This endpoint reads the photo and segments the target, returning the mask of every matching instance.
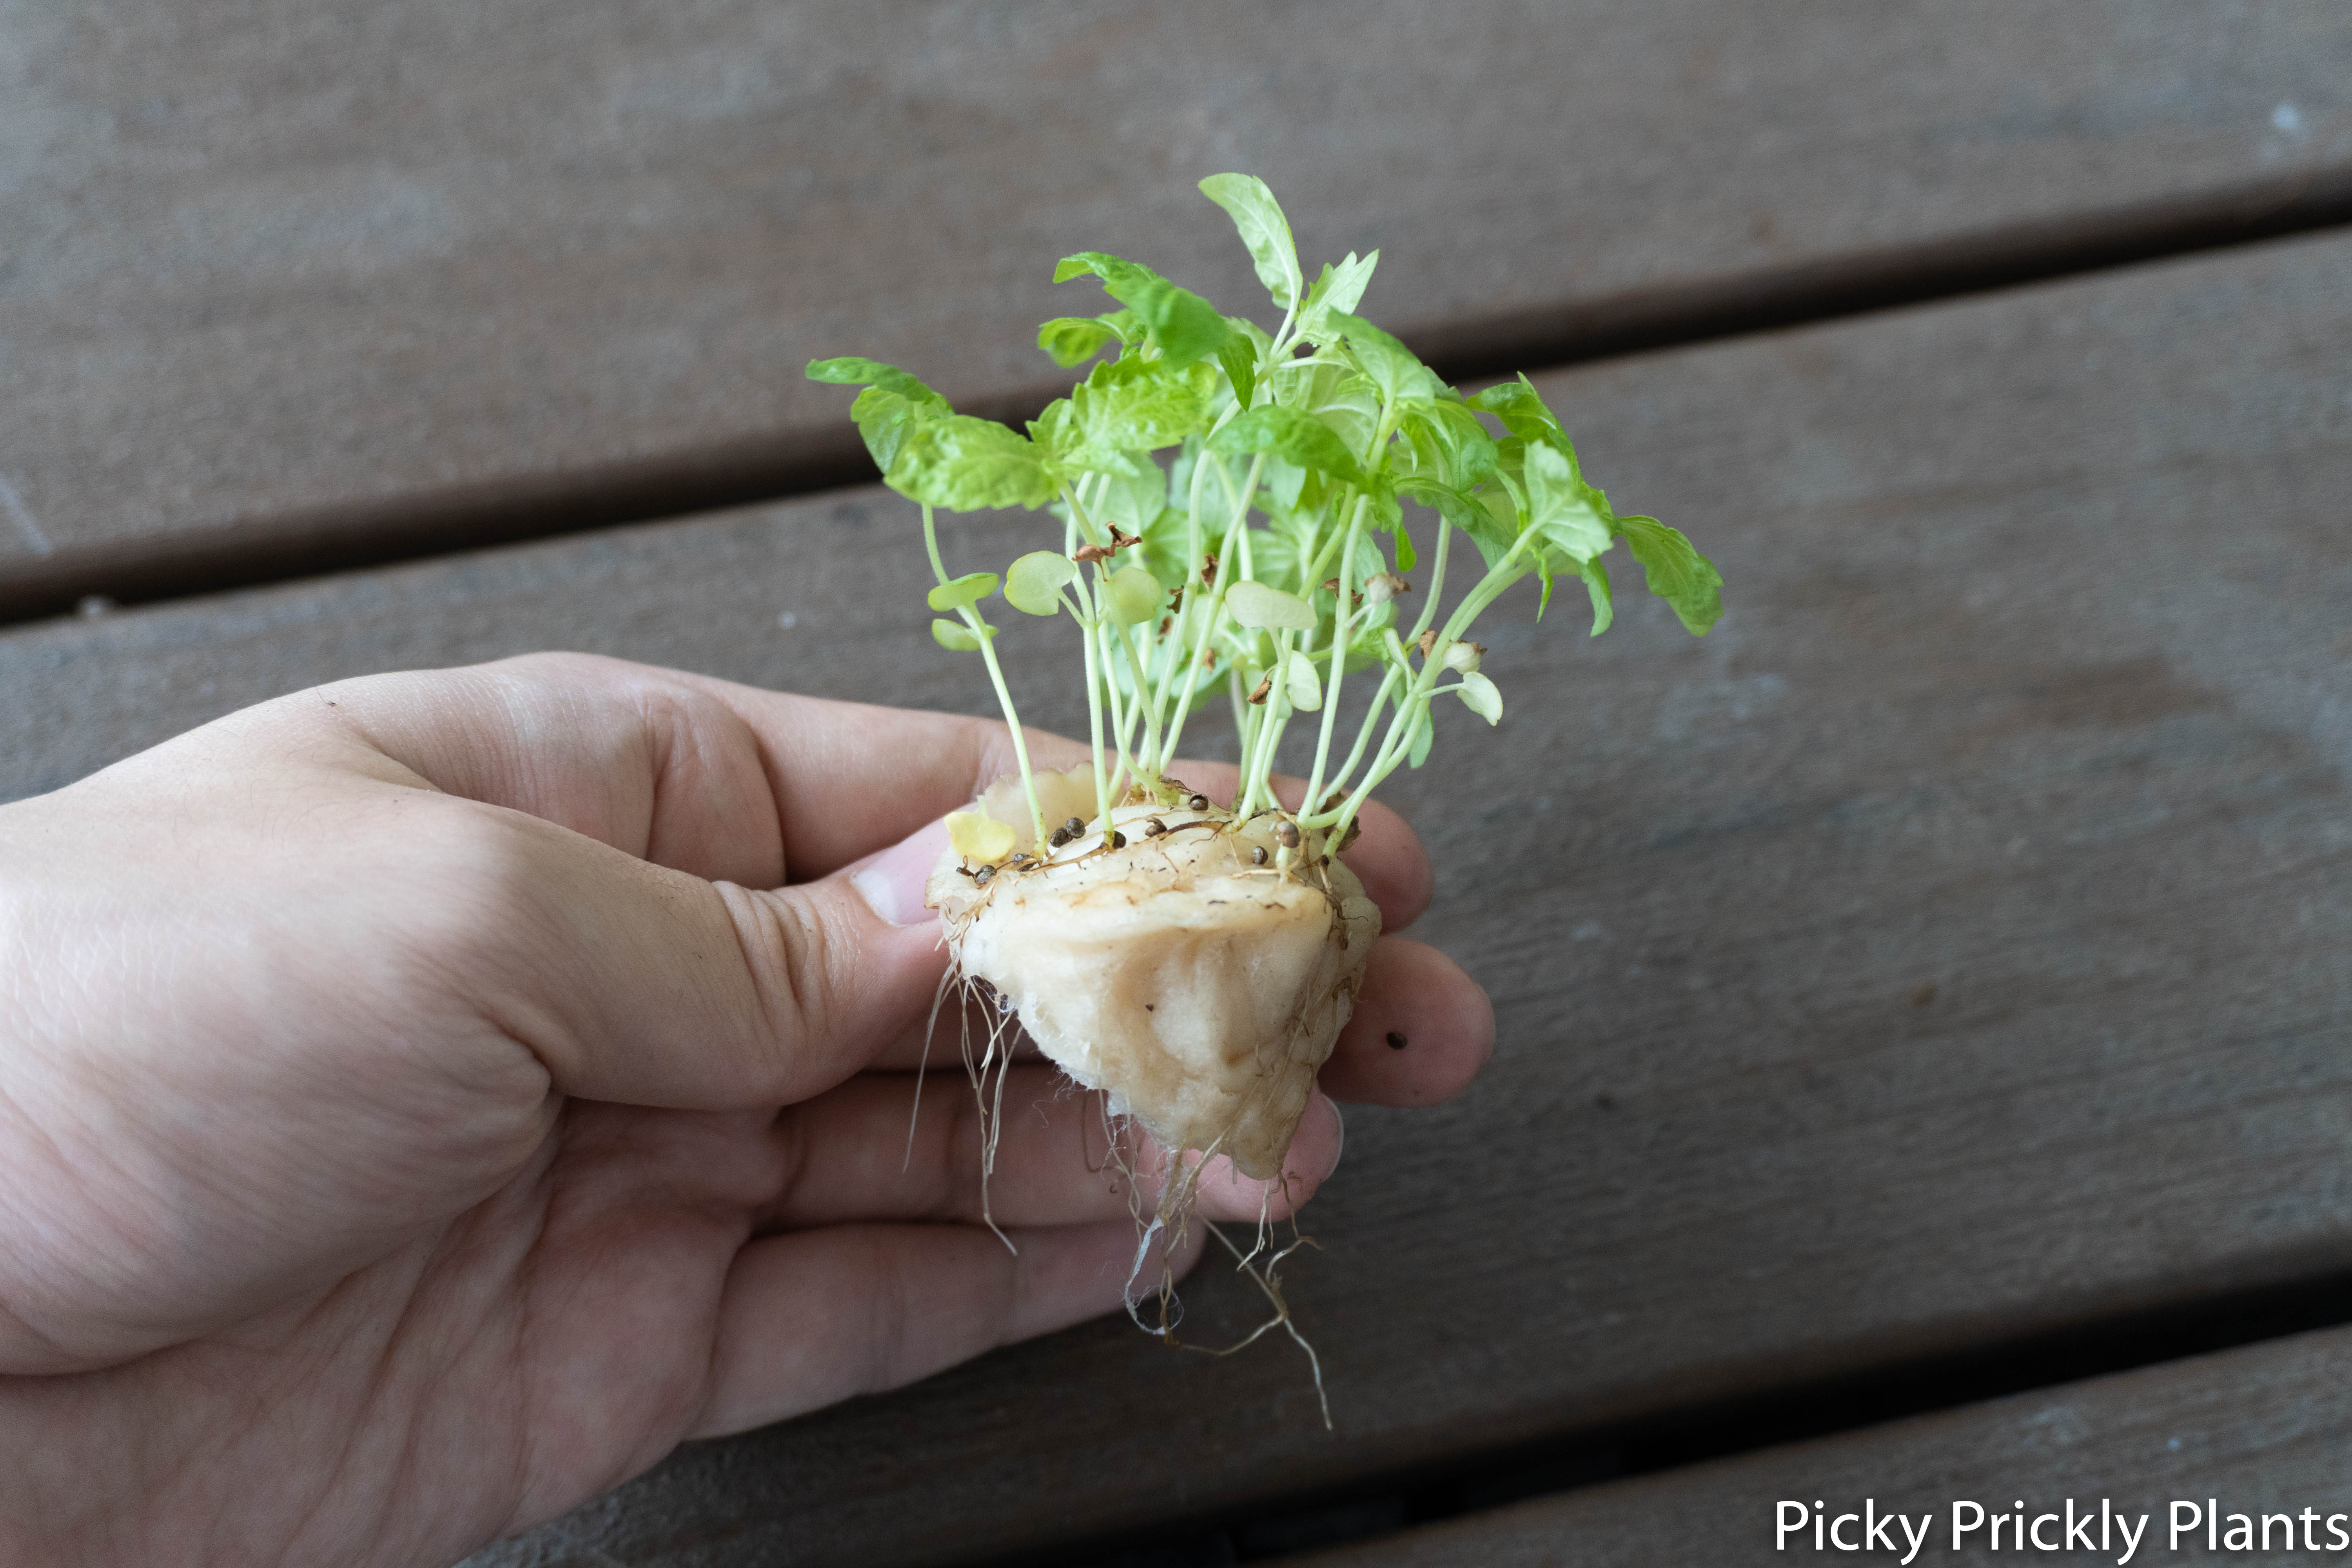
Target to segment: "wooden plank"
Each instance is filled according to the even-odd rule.
[[[2043,1542],[2064,1542],[2067,1526],[2089,1516],[2069,1550],[2028,1552],[2032,1563],[2178,1564],[2329,1561],[2331,1541],[2352,1533],[2345,1461],[2352,1424],[2352,1331],[2335,1330],[2004,1399],[1948,1413],[1545,1500],[1294,1561],[1297,1568],[1605,1568],[1612,1564],[1895,1563],[1952,1562],[1956,1502],[2025,1518]],[[1825,1502],[1823,1537],[1841,1513],[1865,1514],[1842,1527],[1841,1539],[1860,1545],[1872,1510],[1910,1520],[1886,1528],[1874,1553],[1815,1550],[1811,1523],[1780,1544],[1779,1504]],[[2009,1562],[1989,1549],[1991,1523],[1961,1508],[1967,1562]],[[2271,1551],[2257,1556],[2222,1547],[2236,1513],[2259,1532],[2269,1514]],[[2006,1524],[2000,1551],[2014,1552],[2021,1542]],[[2199,1511],[2175,1516],[2176,1500]]]
[[[2341,521],[2352,478],[2352,239],[2294,244],[1581,371],[1549,381],[1600,480],[1692,531],[1725,566],[1732,615],[1698,643],[1644,599],[1597,642],[1565,608],[1538,629],[1524,601],[1486,638],[1512,715],[1498,731],[1457,718],[1438,761],[1389,792],[1420,824],[1442,868],[1429,929],[1494,991],[1503,1044],[1478,1088],[1433,1113],[1351,1113],[1349,1164],[1315,1206],[1319,1253],[1295,1287],[1333,1389],[1339,1439],[1319,1431],[1300,1367],[1276,1351],[1217,1363],[1165,1353],[1110,1323],[990,1359],[915,1391],[683,1454],[614,1498],[485,1563],[520,1563],[570,1539],[631,1563],[945,1562],[1147,1522],[2167,1302],[2352,1266],[2352,1186],[2337,1174],[2352,1121],[2351,547]],[[567,644],[828,693],[984,709],[978,678],[923,637],[905,506],[872,491],[16,632],[0,638],[0,757],[8,793],[52,784],[236,702],[332,675]],[[957,531],[956,567],[998,564],[1035,538],[1008,519]],[[1222,1284],[1202,1290],[1202,1321],[1236,1321],[1248,1303]],[[1053,626],[1007,632],[1014,677]]]
[[[813,476],[856,472],[837,392],[804,386],[797,369],[812,354],[862,351],[919,366],[958,398],[1008,407],[1041,398],[1051,369],[1029,345],[1033,324],[1091,293],[1047,284],[1053,258],[1090,244],[1144,257],[1238,310],[1256,296],[1244,257],[1191,190],[1201,174],[1244,166],[1276,183],[1311,258],[1382,247],[1372,310],[1432,353],[1486,359],[1781,299],[1822,299],[1920,268],[1978,268],[2114,239],[2352,205],[2352,29],[2333,0],[2147,9],[2126,1],[1584,0],[1580,4],[1001,6],[738,0],[651,9],[622,0],[526,0],[488,8],[436,0],[324,8],[293,0],[132,0],[95,12],[22,1],[0,9],[0,108],[12,153],[0,209],[0,615],[62,608],[78,594],[155,595],[781,493]]]

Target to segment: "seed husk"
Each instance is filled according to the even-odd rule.
[[[1144,828],[1145,837],[1158,837],[1168,831],[1167,826],[1161,818],[1156,816],[1147,818]]]
[[[974,873],[974,880],[977,884],[985,885],[994,878],[996,868],[992,865],[984,865]]]
[[[1277,843],[1285,849],[1296,849],[1300,842],[1300,833],[1296,822],[1284,820],[1276,824],[1273,832]]]
[[[1187,802],[1188,808],[1196,811],[1206,811],[1210,804],[1206,796],[1197,793],[1191,795]]]
[[[1126,847],[1128,840],[1123,833],[1114,830],[1109,836],[1108,844],[1110,848],[1116,850]]]
[[[1389,1031],[1384,1039],[1391,1049],[1403,1050],[1409,1043],[1407,1037],[1400,1032]]]
[[[1266,849],[1262,846],[1253,847],[1251,856],[1253,864],[1262,866],[1265,864],[1268,858]]]

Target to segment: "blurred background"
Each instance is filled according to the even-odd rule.
[[[1264,300],[1203,174],[1256,173],[1284,202],[1307,266],[1380,249],[1364,309],[1455,382],[1530,371],[1613,499],[1683,528],[1724,570],[1727,616],[1703,643],[1630,593],[1609,637],[1507,600],[1486,667],[1514,700],[1496,731],[1458,716],[1433,763],[1389,786],[1438,858],[1438,905],[1423,925],[1493,991],[1502,1036],[1486,1078],[1440,1112],[1358,1111],[1291,1296],[1321,1353],[1338,1432],[1322,1431],[1302,1363],[1273,1344],[1217,1363],[1098,1323],[905,1391],[680,1455],[613,1495],[475,1564],[1138,1563],[1764,1561],[1777,1498],[1838,1488],[1916,1510],[1964,1495],[2319,1500],[2352,1452],[2352,15],[2332,0],[1784,0],[1130,5],[380,0],[0,1],[0,799],[49,790],[218,713],[324,679],[577,647],[824,695],[991,712],[985,683],[929,639],[906,502],[877,487],[839,390],[802,380],[808,358],[856,353],[908,366],[969,411],[1020,417],[1064,386],[1034,330],[1100,297],[1050,272],[1081,247],[1136,258],[1236,312]],[[957,524],[951,571],[1034,549],[1034,519]],[[1206,1281],[1198,1321],[1248,1319],[1246,1289]],[[1069,730],[1084,710],[1038,687],[1024,712]]]

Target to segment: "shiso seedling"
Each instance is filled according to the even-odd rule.
[[[1233,220],[1280,318],[1271,332],[1135,263],[1091,250],[1061,260],[1054,280],[1095,279],[1115,308],[1045,322],[1036,342],[1062,367],[1092,367],[1024,431],[963,414],[908,371],[858,357],[811,363],[812,379],[862,387],[850,412],[887,485],[919,506],[936,641],[980,659],[1010,729],[1019,772],[949,820],[951,844],[930,883],[958,987],[990,997],[995,1026],[968,1055],[992,1154],[1013,1022],[1079,1085],[1101,1090],[1117,1134],[1139,1123],[1165,1152],[1156,1210],[1139,1215],[1139,1274],[1154,1238],[1181,1235],[1203,1163],[1219,1154],[1249,1177],[1275,1179],[1320,1068],[1348,1018],[1380,925],[1376,908],[1340,858],[1365,801],[1393,771],[1425,762],[1444,698],[1496,724],[1505,702],[1469,633],[1506,588],[1535,575],[1540,620],[1559,578],[1583,584],[1597,637],[1612,618],[1606,555],[1620,540],[1692,634],[1704,634],[1721,614],[1718,574],[1679,531],[1644,515],[1620,515],[1591,483],[1563,427],[1524,375],[1465,397],[1357,310],[1379,257],[1349,255],[1307,281],[1284,213],[1258,178],[1224,173],[1200,186]],[[1092,763],[1066,774],[1033,771],[983,605],[1000,591],[1015,612],[1074,621],[1089,715]],[[990,571],[949,572],[937,513],[1045,508],[1059,522],[1059,541]],[[1189,719],[1222,689],[1231,702],[1241,760],[1236,798],[1216,803],[1170,774]],[[1295,810],[1276,801],[1271,778],[1293,724],[1312,728],[1307,789]],[[1273,1268],[1234,1248],[1289,1328]],[[1155,1332],[1172,1337],[1165,1273]]]

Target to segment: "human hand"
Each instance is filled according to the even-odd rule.
[[[1100,1114],[1040,1062],[1016,1070],[1007,1095],[1041,1111],[1008,1120],[989,1194],[1017,1256],[981,1226],[977,1131],[961,1074],[934,1076],[907,1141],[927,1019],[944,960],[920,888],[944,840],[935,820],[1011,765],[1002,725],[787,696],[609,660],[549,655],[475,668],[350,680],[243,710],[54,794],[0,810],[0,1560],[16,1561],[446,1563],[645,1470],[682,1439],[733,1432],[918,1378],[989,1348],[1118,1308],[1134,1258],[1128,1200],[1087,1164],[1080,1131]],[[1490,1048],[1493,1016],[1477,987],[1433,949],[1385,935],[1322,1084],[1339,1098],[1423,1105],[1461,1089]],[[1430,873],[1410,829],[1375,805],[1349,858],[1393,931],[1426,902]],[[1338,1111],[1318,1098],[1267,1199],[1285,1215],[1337,1163]],[[1210,1217],[1258,1218],[1262,1186],[1212,1169],[1200,1188]],[[1045,766],[1085,753],[1036,735]]]

